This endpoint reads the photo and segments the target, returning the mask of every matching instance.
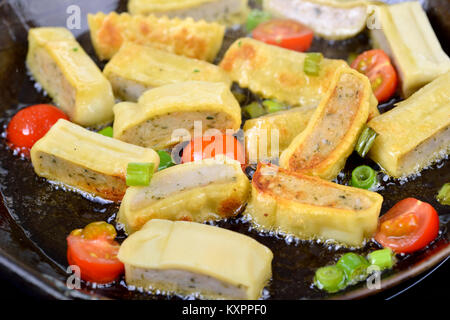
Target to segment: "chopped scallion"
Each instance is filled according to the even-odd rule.
[[[266,109],[268,113],[272,113],[284,110],[286,107],[285,105],[275,100],[264,100],[262,104]]]
[[[160,158],[160,162],[158,170],[162,170],[170,167],[174,165],[171,156],[168,152],[161,150],[157,151],[157,152]]]
[[[127,186],[148,186],[150,182],[155,167],[154,163],[128,163],[127,170],[126,178],[126,182]]]
[[[320,63],[323,57],[321,53],[307,53],[304,62],[304,69],[305,74],[313,76],[315,76],[319,75],[320,69]]]
[[[320,289],[326,290],[327,292],[332,293],[336,292],[344,288],[346,284],[346,280],[345,273],[341,269],[336,266],[327,266],[318,269],[315,274],[314,281],[315,285]]]
[[[450,183],[445,183],[441,188],[437,196],[437,201],[443,205],[450,205]]]
[[[244,102],[245,101],[247,97],[244,93],[236,91],[232,91],[232,93],[236,99],[240,104]]]
[[[108,137],[113,137],[113,128],[111,126],[107,126],[109,127],[106,127],[98,132],[98,133]]]
[[[267,12],[256,9],[254,10],[253,10],[249,13],[247,18],[246,25],[247,32],[250,32],[257,27],[260,23],[265,22],[271,19],[271,14]]]
[[[351,185],[358,188],[364,189],[368,189],[375,185],[376,181],[376,171],[371,168],[371,167],[364,165],[360,166],[359,166],[352,171]]]
[[[358,54],[353,52],[349,54],[347,60],[347,61],[349,65],[357,58]]]
[[[339,268],[345,272],[347,279],[350,283],[355,283],[362,280],[366,279],[367,269],[369,266],[369,262],[363,257],[354,253],[350,252],[343,255],[339,260],[336,265]]]
[[[371,265],[375,265],[379,267],[381,270],[389,268],[392,268],[394,264],[394,255],[391,249],[389,248],[386,248],[378,250],[372,252],[368,255],[368,259],[371,264]]]
[[[355,146],[355,150],[360,156],[364,158],[366,156],[373,144],[377,135],[377,134],[374,130],[369,127],[366,126],[359,137],[357,142]]]
[[[262,106],[257,102],[253,102],[248,105],[242,108],[247,116],[251,118],[256,118],[265,114],[266,112],[266,111],[263,106]]]

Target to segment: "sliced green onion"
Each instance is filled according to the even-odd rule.
[[[345,273],[341,269],[336,266],[327,266],[318,269],[315,274],[314,281],[315,285],[320,289],[325,290],[330,293],[336,292],[342,289],[346,286],[346,280]]]
[[[266,111],[263,106],[262,106],[257,102],[253,102],[248,105],[242,108],[247,116],[251,118],[256,118],[265,114],[266,112]]]
[[[361,165],[363,166],[359,166],[352,171],[351,185],[358,188],[364,189],[368,189],[375,185],[376,181],[376,171],[374,170],[370,167],[366,165]]]
[[[271,19],[271,14],[267,12],[256,9],[254,9],[249,13],[247,18],[246,25],[247,32],[250,32],[257,27],[260,23],[265,22]]]
[[[348,64],[350,65],[358,56],[358,54],[354,52],[350,53],[347,59]]]
[[[368,259],[371,265],[374,265],[378,266],[381,270],[385,269],[392,268],[394,264],[394,255],[391,249],[389,248],[385,248],[383,249],[377,250],[372,252],[368,255]]]
[[[236,99],[240,104],[242,103],[246,100],[247,96],[243,93],[236,91],[232,91],[232,93]]]
[[[262,104],[266,108],[267,112],[272,113],[284,110],[286,107],[285,105],[275,100],[264,100]]]
[[[355,283],[365,279],[367,274],[367,269],[369,266],[369,262],[363,257],[354,253],[350,252],[343,255],[339,260],[336,265],[339,268],[344,272],[346,276],[349,283]]]
[[[160,161],[159,165],[158,170],[162,170],[170,167],[174,165],[175,165],[172,160],[171,154],[167,152],[162,150],[157,151],[158,155],[159,155]]]
[[[320,69],[320,63],[323,57],[321,53],[307,53],[304,62],[304,69],[305,74],[315,76],[319,75]]]
[[[377,135],[377,134],[374,130],[369,127],[365,126],[365,127],[362,132],[358,139],[358,140],[355,146],[355,150],[360,156],[364,158],[366,156],[373,144]]]
[[[127,186],[148,186],[150,182],[155,167],[154,163],[128,163],[127,170],[126,178],[126,182]]]
[[[113,137],[113,128],[111,126],[107,126],[109,127],[106,127],[98,132],[98,133],[108,137]]]
[[[450,205],[450,183],[445,183],[441,188],[437,196],[437,201],[443,205]]]
[[[318,63],[321,62],[322,58],[323,58],[323,54],[320,52],[309,52],[311,53],[307,53],[306,56],[307,59]]]

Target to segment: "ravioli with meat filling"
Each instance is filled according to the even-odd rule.
[[[285,151],[281,154],[280,165],[284,168],[294,171],[317,176],[330,180],[336,177],[345,164],[346,159],[352,152],[364,125],[368,119],[370,99],[372,92],[370,83],[366,77],[354,70],[347,68],[341,68],[336,74],[327,93],[313,115],[305,130],[296,137]]]
[[[126,175],[128,163],[133,162],[150,162],[155,164],[156,169],[159,164],[159,158],[157,153],[151,149],[139,147],[134,145],[125,143],[83,128],[64,119],[60,119],[47,133],[44,137],[37,141],[31,149],[31,160],[36,174],[49,180],[65,184],[71,188],[78,189],[103,198],[115,201],[121,200],[126,191]]]
[[[118,14],[114,12],[106,14],[100,12],[96,14],[88,14],[88,22],[92,41],[96,52],[100,59],[105,60],[111,59],[120,48],[124,41],[129,41],[144,45],[149,45],[172,53],[202,60],[213,61],[221,47],[225,31],[225,27],[216,23],[210,23],[203,21],[196,22],[192,18],[182,19],[177,18],[171,19],[167,17],[145,16],[140,15],[132,16],[127,13]]]
[[[189,81],[163,86],[146,91],[139,99],[137,103],[123,102],[114,106],[114,138],[130,143],[145,147],[150,147],[158,149],[163,149],[178,143],[180,138],[189,140],[194,135],[194,131],[199,128],[197,134],[215,135],[219,132],[232,134],[240,128],[241,120],[241,113],[239,104],[231,92],[228,86],[223,83],[218,83],[195,81]]]
[[[123,44],[117,54],[108,62],[103,72],[107,79],[110,81],[116,96],[127,101],[136,101],[146,90],[168,84],[192,80],[201,81],[218,82],[222,82],[231,87],[231,80],[225,72],[217,66],[204,61],[189,58],[171,53],[148,46],[144,46],[128,42]]]
[[[186,163],[168,168],[155,173],[148,187],[131,187],[127,189],[118,214],[118,222],[123,223],[127,232],[131,233],[140,229],[149,219],[183,220],[201,222],[221,219],[234,216],[242,209],[246,202],[250,191],[250,185],[248,179],[242,170],[240,162],[219,156],[215,159],[208,159]]]
[[[311,76],[304,73],[304,61],[308,54],[266,44],[260,41],[249,38],[240,38],[233,43],[226,52],[220,65],[229,75],[232,80],[239,84],[242,88],[246,88],[266,99],[274,99],[292,106],[317,106],[324,97],[333,80],[336,73],[341,67],[349,67],[345,61],[325,58],[320,62],[319,74]],[[369,119],[379,115],[377,107],[378,102],[372,92],[370,92],[370,108]]]
[[[369,157],[379,164],[389,175],[399,178],[420,172],[424,168],[445,157],[450,153],[450,72],[447,72],[422,88],[407,99],[398,103],[396,107],[369,122],[368,126],[375,130],[378,134],[369,153]]]
[[[304,130],[308,124],[316,108],[315,106],[296,107],[292,109],[269,114],[246,121],[243,128],[245,135],[246,157],[250,163],[255,163],[259,161],[275,159],[279,158],[280,153],[288,147],[294,138]]]
[[[83,49],[68,29],[56,27],[31,28],[28,34],[29,47],[26,62],[28,68],[33,76],[47,93],[51,96],[56,104],[61,109],[70,117],[71,121],[84,126],[98,126],[113,121],[113,112],[114,98],[111,86],[100,70]]]
[[[178,17],[183,18],[190,17],[196,20],[216,21],[223,22],[230,24],[240,23],[244,22],[249,9],[248,6],[248,0],[130,0],[128,3],[128,11],[134,15],[138,14],[145,15],[152,14],[158,16]]]
[[[261,295],[264,287],[270,279],[272,274],[271,265],[273,254],[269,249],[251,238],[242,234],[221,228],[198,223],[181,221],[174,222],[166,220],[155,219],[147,222],[141,230],[131,235],[122,243],[118,255],[119,260],[125,264],[125,280],[127,284],[152,290],[160,290],[184,295],[198,294],[205,299],[258,299]]]
[[[361,189],[344,186],[323,180],[319,178],[288,171],[273,165],[260,164],[253,177],[251,199],[244,213],[251,217],[254,224],[261,229],[279,231],[305,240],[314,239],[333,240],[348,246],[362,246],[365,239],[369,239],[377,231],[378,218],[383,200],[382,196],[377,193]]]

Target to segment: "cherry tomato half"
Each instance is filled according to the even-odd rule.
[[[407,198],[400,201],[396,204],[385,214],[380,218],[379,223],[378,230],[375,236],[375,240],[385,247],[389,247],[394,251],[398,253],[410,253],[422,249],[435,239],[439,231],[439,218],[435,209],[429,204],[413,198]]]
[[[68,120],[68,118],[66,114],[56,107],[48,104],[38,104],[23,109],[16,113],[9,123],[7,129],[7,139],[13,148],[17,148],[30,149],[34,144],[37,141],[44,136],[53,125],[61,118]]]
[[[361,54],[352,62],[351,67],[364,74],[368,77],[371,83],[372,89],[378,101],[383,102],[389,99],[394,94],[397,87],[398,81],[397,73],[388,56],[383,50],[377,49],[366,51]]]
[[[294,20],[276,19],[259,24],[253,31],[252,35],[254,39],[273,45],[276,45],[288,49],[303,52],[309,49],[311,45],[314,36],[313,31],[304,25]]]
[[[204,159],[213,158],[217,155],[224,154],[228,157],[238,161],[243,165],[245,162],[245,157],[242,145],[236,138],[230,135],[222,135],[218,136],[205,136],[194,139],[184,148],[182,158],[183,163]]]
[[[120,246],[114,239],[116,235],[114,227],[102,221],[103,222],[95,222],[88,225],[83,229],[74,230],[67,238],[68,249],[67,252],[67,258],[70,265],[77,265],[80,269],[80,275],[83,280],[98,283],[108,283],[114,281],[118,276],[124,272],[124,265],[118,260],[117,256]]]

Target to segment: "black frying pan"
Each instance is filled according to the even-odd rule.
[[[93,221],[102,220],[113,222],[118,209],[118,205],[90,201],[75,193],[63,191],[36,176],[29,160],[19,158],[6,146],[5,139],[0,138],[0,187],[4,205],[0,205],[0,269],[3,274],[11,277],[48,297],[61,298],[175,299],[177,297],[155,296],[137,291],[128,291],[122,278],[115,284],[95,289],[83,283],[81,290],[69,290],[65,285],[67,278],[66,243],[65,239],[71,230],[82,227]],[[395,268],[384,273],[380,289],[370,290],[363,283],[348,288],[344,291],[334,295],[329,295],[312,287],[311,282],[316,269],[337,260],[347,250],[317,242],[302,241],[290,243],[281,238],[258,233],[247,223],[238,218],[216,223],[221,227],[233,230],[251,236],[274,251],[273,278],[267,289],[267,298],[275,299],[330,298],[356,298],[374,294],[428,270],[450,255],[449,208],[441,205],[435,200],[436,193],[444,183],[450,181],[450,162],[444,159],[414,179],[400,183],[383,175],[381,193],[385,199],[382,209],[383,214],[398,201],[407,197],[414,197],[432,204],[441,216],[441,231],[439,237],[427,248],[411,255],[401,256]],[[123,11],[126,7],[126,1],[96,1],[8,0],[0,3],[0,122],[4,130],[10,118],[20,109],[31,104],[52,102],[37,91],[27,75],[24,63],[27,47],[27,28],[35,26],[66,26],[67,10],[68,5],[75,4],[80,6],[83,17],[89,12],[118,10]],[[310,51],[322,51],[326,57],[346,59],[351,52],[358,53],[370,48],[368,36],[363,33],[349,40],[330,42],[316,38]],[[445,50],[449,53],[450,17],[450,2],[446,0],[428,0],[424,5],[435,30]],[[84,48],[99,65],[103,67],[94,54],[87,29],[87,24],[84,19],[79,30],[72,30]],[[376,168],[376,164],[353,155],[349,159],[344,170],[345,177],[340,179],[339,183],[347,183],[353,168],[364,163]],[[246,34],[241,30],[227,32],[221,56],[233,39]],[[379,107],[382,112],[390,109],[399,98],[395,98]],[[354,252],[364,253],[377,247],[375,243],[369,243],[363,248]],[[248,100],[256,99],[249,92]],[[251,175],[251,168],[247,173]]]

